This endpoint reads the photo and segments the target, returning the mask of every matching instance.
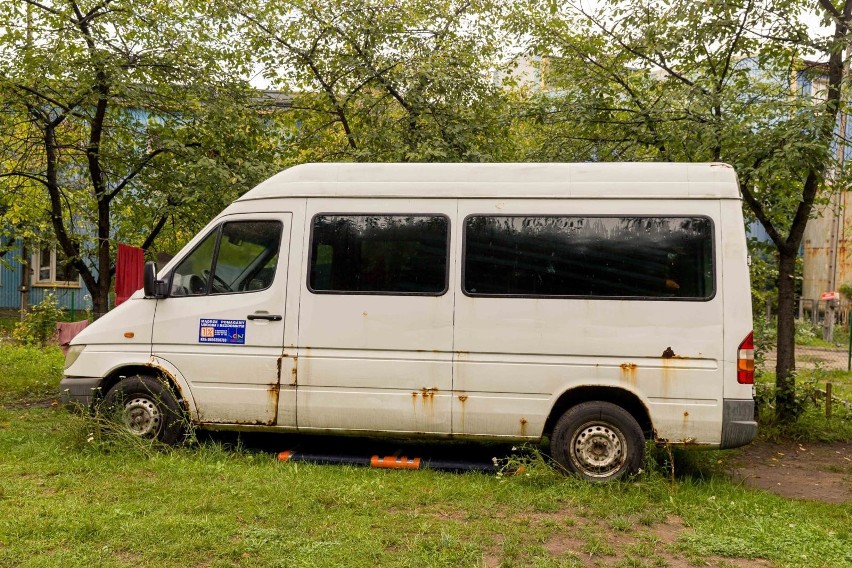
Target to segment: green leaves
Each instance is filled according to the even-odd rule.
[[[161,231],[170,231],[162,219],[180,219],[181,228],[173,230],[167,246],[173,250],[187,239],[185,233],[201,226],[228,202],[265,176],[270,169],[254,165],[254,159],[269,164],[269,146],[258,141],[263,128],[256,95],[243,80],[251,61],[248,53],[234,45],[232,31],[205,16],[206,2],[146,0],[132,4],[92,2],[7,2],[0,6],[0,16],[7,24],[0,31],[0,167],[2,225],[23,238],[56,239],[67,257],[78,259],[76,266],[95,301],[95,312],[105,312],[116,242],[152,246]]]
[[[408,0],[393,5],[354,0],[338,0],[321,4],[303,1],[283,5],[257,0],[232,6],[243,22],[242,28],[251,48],[260,55],[264,76],[276,87],[294,92],[293,110],[289,115],[297,151],[292,160],[427,161],[476,161],[500,159],[508,121],[501,116],[506,107],[503,93],[485,74],[498,62],[501,49],[499,28],[489,20],[497,11],[489,2],[473,2]]]

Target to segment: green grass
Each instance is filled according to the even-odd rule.
[[[245,444],[227,445],[234,437],[213,437],[186,447],[168,450],[128,439],[97,420],[49,407],[26,407],[17,403],[55,387],[62,364],[57,352],[0,346],[0,401],[0,497],[0,566],[54,566],[58,565],[137,566],[580,566],[584,565],[657,566],[712,563],[738,565],[742,559],[763,558],[778,566],[852,566],[852,506],[786,500],[768,493],[746,489],[728,479],[718,462],[726,452],[675,452],[676,480],[668,480],[667,451],[654,450],[646,470],[636,481],[600,486],[557,475],[534,455],[514,461],[527,466],[521,475],[452,474],[428,471],[393,471],[277,462],[271,449],[244,438]]]
[[[834,394],[843,398],[852,398],[852,372],[848,372],[844,370],[820,370],[813,379],[819,384],[821,389],[825,389],[825,383],[832,383],[832,388]],[[804,376],[807,377],[806,373]]]
[[[797,388],[812,392],[816,390],[825,391],[827,383],[831,383],[833,396],[852,400],[852,373],[842,370],[831,370],[818,367],[814,369],[801,369],[796,372],[796,380]],[[774,387],[775,381],[775,372],[757,372],[755,379],[758,387],[764,386],[768,388]]]
[[[555,566],[576,564],[577,559],[619,560],[622,565],[664,565],[675,559],[703,559],[711,555],[729,559],[765,558],[780,566],[837,566],[852,563],[852,507],[783,500],[767,493],[747,490],[710,471],[704,478],[682,477],[673,484],[652,471],[634,482],[600,486],[535,470],[528,476],[461,475],[426,471],[402,472],[345,467],[277,463],[271,453],[208,442],[190,448],[150,451],[133,444],[108,443],[94,433],[92,421],[51,408],[6,409],[0,415],[0,565],[301,566],[373,565],[384,566],[478,566],[490,557],[508,566]],[[675,542],[662,542],[656,529],[673,519],[680,528]],[[577,549],[553,553],[553,544],[565,538],[573,539]]]
[[[42,400],[49,397],[57,397],[64,364],[64,358],[61,351],[57,346],[44,349],[32,347],[9,345],[0,345],[0,403],[4,402]]]

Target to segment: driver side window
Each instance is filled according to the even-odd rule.
[[[170,287],[172,296],[192,296],[212,294],[226,294],[259,291],[271,286],[277,264],[282,228],[282,223],[275,221],[242,221],[224,223],[208,235],[174,270]]]

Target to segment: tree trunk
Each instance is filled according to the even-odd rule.
[[[795,274],[796,252],[786,247],[779,249],[778,313],[777,328],[776,396],[776,418],[780,421],[791,421],[796,419],[795,398],[795,336],[794,321],[795,299]]]
[[[93,312],[96,319],[105,314],[109,307],[109,295],[112,271],[110,251],[110,202],[105,194],[101,193],[98,198],[98,246],[97,250],[98,274],[96,289],[91,291],[93,304]]]

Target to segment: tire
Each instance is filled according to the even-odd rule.
[[[104,408],[124,425],[129,432],[140,437],[155,440],[172,446],[182,440],[185,429],[185,416],[178,401],[171,388],[156,378],[145,375],[135,375],[121,380],[108,391],[104,399]]]
[[[566,470],[593,482],[607,482],[638,473],[644,461],[645,442],[642,430],[635,418],[623,408],[608,402],[592,401],[576,405],[565,412],[556,423],[551,438],[551,456]]]

